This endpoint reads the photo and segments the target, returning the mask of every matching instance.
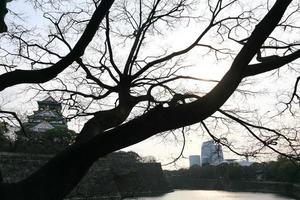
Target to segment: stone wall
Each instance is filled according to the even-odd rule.
[[[75,199],[80,198],[84,199],[88,198],[97,199],[121,199],[121,195],[116,184],[114,175],[113,174],[108,160],[103,158],[95,162],[86,175],[81,181],[78,185],[69,196],[70,199]]]
[[[127,163],[129,162],[119,160],[118,163],[113,162],[109,156],[106,158],[101,158],[92,166],[87,174],[67,198],[68,199],[121,199],[121,197],[136,196],[141,196],[167,192],[170,191],[169,185],[162,171],[160,163]],[[25,178],[28,176],[49,160],[53,156],[45,155],[40,155],[13,153],[0,153],[0,169],[2,173],[3,179],[6,182],[15,182]]]
[[[161,169],[160,163],[146,163],[142,164],[138,164],[130,167],[123,171],[121,168],[111,167],[114,174],[116,184],[122,197],[146,196],[159,194],[164,193],[171,190],[167,181]]]
[[[9,153],[1,152],[0,155],[0,168],[4,182],[14,182],[19,181],[30,175],[33,172],[39,167],[46,163],[51,157],[52,156],[46,155],[33,155],[27,154],[13,153]]]

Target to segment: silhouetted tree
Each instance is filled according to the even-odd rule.
[[[9,139],[7,134],[8,130],[7,124],[5,122],[1,122],[0,120],[0,151],[9,151],[11,148],[11,144],[13,142],[9,140],[11,139]]]
[[[196,2],[186,0],[120,1],[107,0],[87,2],[82,8],[66,6],[60,1],[40,1],[36,0],[32,2],[44,13],[44,17],[51,22],[53,28],[43,41],[39,40],[42,34],[38,36],[21,26],[14,26],[12,30],[0,35],[3,42],[1,62],[0,91],[19,84],[41,84],[53,80],[52,84],[37,85],[41,91],[62,93],[61,96],[74,111],[72,117],[85,116],[89,117],[74,144],[58,154],[45,165],[26,179],[16,183],[5,183],[0,186],[1,199],[61,199],[71,191],[85,174],[95,160],[104,155],[144,140],[156,134],[201,122],[203,126],[215,140],[239,154],[230,144],[227,138],[214,136],[203,121],[218,111],[223,117],[215,116],[214,119],[233,121],[241,125],[261,144],[259,148],[267,147],[292,159],[297,159],[299,151],[294,148],[295,141],[279,131],[251,123],[229,111],[220,110],[221,107],[235,91],[244,78],[277,69],[296,60],[300,55],[295,43],[285,43],[279,38],[269,36],[277,26],[285,29],[298,30],[290,23],[299,6],[291,0],[277,0],[262,19],[252,15],[254,10],[246,10],[236,13],[233,9],[242,6],[242,2],[237,0],[225,1],[221,0],[209,1],[200,15],[207,15],[198,19],[202,31],[189,46],[177,51],[165,50],[155,54],[144,52],[144,47],[160,34],[175,27],[179,23],[194,18],[187,10],[194,6]],[[212,81],[215,85],[211,90],[200,96],[193,93],[176,88],[176,81],[185,80],[202,80],[178,73],[182,67],[180,57],[196,48],[207,48],[218,56],[227,55],[234,57],[231,66],[220,81]],[[204,43],[203,39],[213,33],[223,39],[227,38],[239,44],[241,48],[237,54],[231,53],[226,49],[216,47],[212,44]],[[115,48],[121,48],[112,42],[120,38],[128,55],[124,57],[115,53]],[[292,150],[289,154],[283,152],[275,146],[277,141],[286,141]],[[297,95],[297,81],[290,105]],[[8,46],[5,50],[7,43],[16,44],[16,51]],[[52,7],[61,9],[61,12],[49,12]],[[243,39],[233,37],[240,32],[244,35]],[[134,110],[142,108],[136,116],[132,116]],[[262,52],[272,54],[272,56],[262,56]],[[76,43],[73,38],[80,35]],[[115,103],[111,104],[109,99],[113,99]],[[6,30],[2,23],[2,32]],[[255,55],[258,61],[253,62]],[[110,106],[102,106],[108,102]],[[272,134],[266,136],[265,132]],[[259,130],[261,134],[253,130]],[[284,53],[279,52],[283,49]]]
[[[71,144],[75,142],[75,138],[77,134],[74,131],[62,128],[54,128],[42,133],[37,134],[35,133],[31,133],[30,130],[26,130],[27,136],[24,136],[20,131],[18,132],[16,141],[14,141],[14,152],[28,153],[39,154],[53,154],[63,150]]]

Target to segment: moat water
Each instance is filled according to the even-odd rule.
[[[128,198],[125,199],[128,200],[263,200],[296,200],[296,199],[269,193],[265,193],[243,192],[231,192],[225,191],[205,190],[176,190],[176,191],[162,195],[163,196],[150,197]]]

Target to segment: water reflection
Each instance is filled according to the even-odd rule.
[[[275,194],[265,193],[242,192],[230,192],[224,191],[204,190],[178,190],[161,196],[155,197],[150,197],[130,198],[126,199],[129,200],[162,200],[186,200],[184,199],[193,200],[199,200],[197,199],[206,200],[216,199],[227,200],[262,200],[260,199],[267,200],[295,200],[295,199],[287,197],[281,196]]]

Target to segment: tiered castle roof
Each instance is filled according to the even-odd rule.
[[[35,113],[34,114],[30,116],[28,116],[28,123],[26,124],[30,131],[35,132],[43,132],[56,128],[67,128],[67,125],[66,120],[63,116],[61,112],[62,107],[60,103],[50,96],[45,99],[41,101],[38,101],[38,110],[33,112]]]

